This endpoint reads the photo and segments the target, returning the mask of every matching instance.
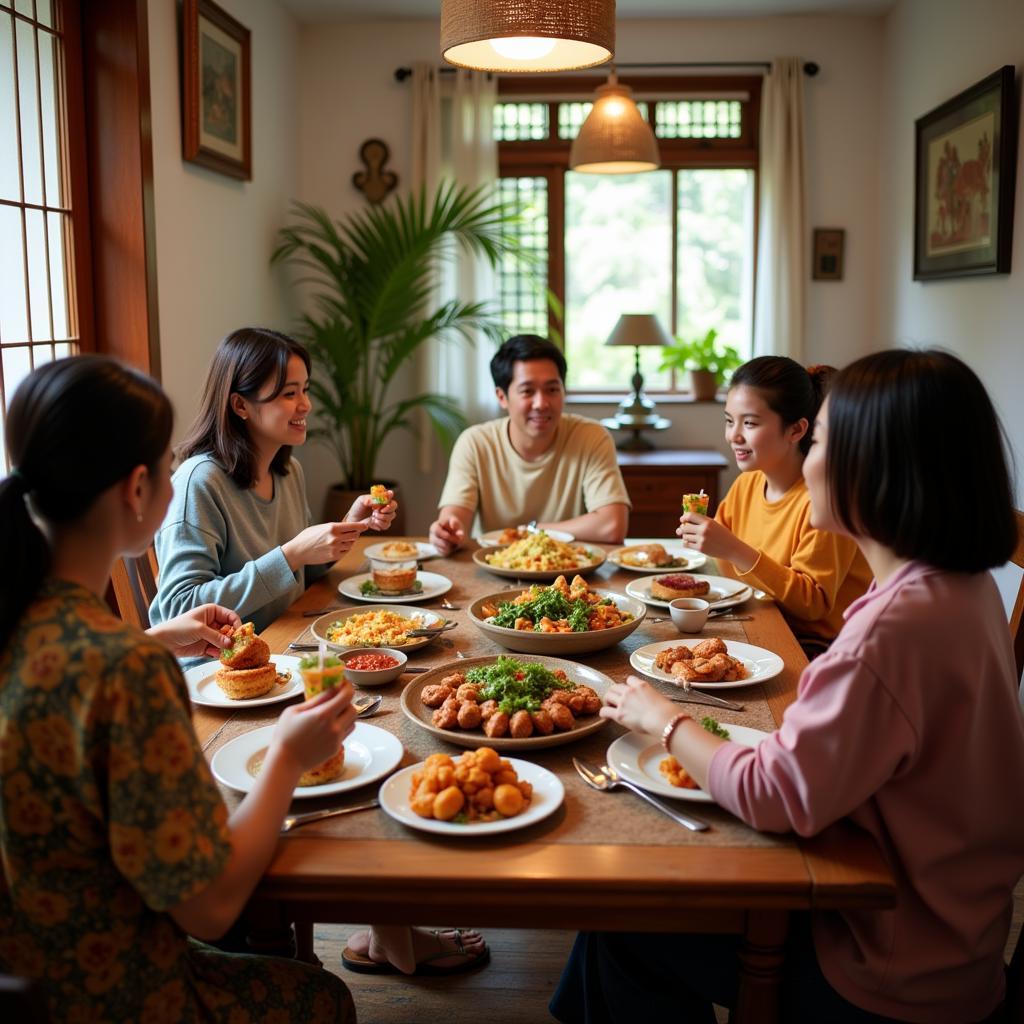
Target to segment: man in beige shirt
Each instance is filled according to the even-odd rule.
[[[490,363],[498,401],[509,416],[469,427],[458,439],[452,453],[437,520],[430,527],[430,540],[445,555],[461,546],[470,532],[474,515],[479,514],[482,530],[493,530],[536,520],[541,528],[566,530],[580,540],[620,544],[626,535],[630,501],[617,464],[615,449],[608,431],[595,421],[564,412],[566,363],[562,352],[550,342],[534,335],[518,335],[505,342]]]

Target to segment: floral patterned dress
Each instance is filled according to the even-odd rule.
[[[222,872],[231,853],[226,811],[192,729],[186,688],[175,660],[162,646],[116,618],[96,596],[76,584],[48,580],[26,612],[0,658],[0,970],[40,980],[53,1021],[87,1022],[272,1021],[355,1021],[350,995],[338,978],[297,961],[223,953],[190,941],[166,911],[203,890]]]

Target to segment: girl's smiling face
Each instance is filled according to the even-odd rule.
[[[732,450],[740,471],[760,470],[768,474],[789,457],[808,427],[807,421],[802,419],[785,427],[778,413],[771,409],[759,389],[739,384],[728,392],[725,409],[725,438]]]
[[[276,375],[269,378],[262,388],[256,401],[249,401],[233,395],[234,410],[247,421],[247,428],[254,442],[261,447],[266,446],[301,445],[306,439],[307,417],[312,407],[308,394],[309,388],[308,376],[304,362],[296,355],[292,355],[289,360],[285,384],[278,395],[272,396],[277,382]]]

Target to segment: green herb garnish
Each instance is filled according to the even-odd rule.
[[[496,700],[500,710],[511,716],[518,710],[535,711],[540,709],[541,704],[555,689],[575,689],[574,683],[562,680],[540,663],[520,661],[513,657],[502,655],[491,665],[472,668],[465,673],[466,681],[479,684],[479,701]]]
[[[705,730],[714,735],[726,740],[730,738],[729,732],[723,727],[712,717],[706,716],[701,719],[701,725]]]

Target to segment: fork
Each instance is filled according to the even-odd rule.
[[[622,778],[605,764],[598,769],[593,769],[574,757],[573,764],[577,772],[586,784],[599,791],[607,791],[618,786],[625,787],[668,816],[678,824],[692,831],[703,831],[709,828],[708,823],[697,817],[679,812],[668,804],[627,780]]]
[[[288,816],[284,819],[280,832],[286,833],[305,824],[333,816],[341,815],[380,807],[377,798],[363,803],[342,808],[329,809]]]
[[[407,637],[419,638],[422,637],[434,637],[458,627],[458,623],[454,622],[449,622],[439,627],[427,627],[411,630],[406,633]]]
[[[744,705],[729,701],[701,690],[693,689],[689,683],[685,681],[679,684],[685,695],[681,697],[669,697],[671,701],[682,703],[694,703],[722,707],[734,711],[744,711]]]

